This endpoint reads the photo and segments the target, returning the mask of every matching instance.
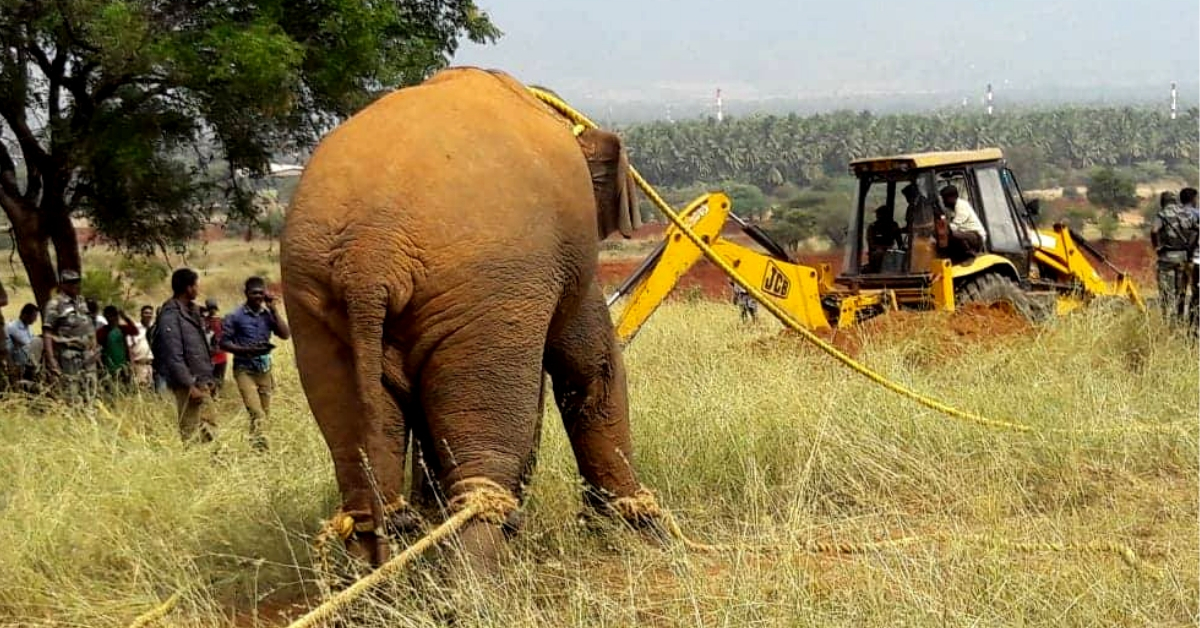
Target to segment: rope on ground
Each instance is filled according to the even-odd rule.
[[[820,554],[859,554],[925,542],[959,543],[979,547],[997,546],[1024,553],[1073,551],[1078,552],[1115,554],[1131,567],[1157,579],[1162,576],[1149,565],[1141,562],[1132,548],[1119,542],[1099,541],[1078,543],[1022,542],[976,534],[942,533],[929,535],[912,535],[898,538],[864,542],[807,540],[802,543],[806,552]],[[782,551],[788,549],[789,545],[708,544],[695,541],[686,535],[672,514],[658,504],[652,492],[642,486],[633,497],[615,499],[611,506],[627,519],[649,517],[658,520],[670,535],[691,550],[707,553]]]
[[[630,163],[629,170],[639,187],[662,213],[700,249],[707,259],[721,270],[789,328],[801,334],[805,339],[853,370],[889,390],[948,416],[990,427],[1022,432],[1040,431],[1033,426],[1006,420],[991,419],[975,413],[955,408],[886,378],[818,337],[793,318],[788,312],[766,297],[722,258],[681,219]],[[598,125],[553,94],[534,87],[527,87],[537,98],[549,105],[576,125],[597,129]]]
[[[470,490],[457,496],[450,501],[449,507],[454,514],[438,527],[399,554],[292,623],[286,628],[306,628],[330,617],[372,587],[399,571],[418,555],[448,536],[463,528],[474,516],[489,521],[503,521],[511,511],[518,507],[518,502],[508,490],[485,478],[468,478],[457,483],[456,486],[471,486]]]
[[[129,628],[140,628],[160,619],[166,616],[176,605],[183,595],[183,590],[178,590],[162,603],[149,611],[137,617],[129,626]]]

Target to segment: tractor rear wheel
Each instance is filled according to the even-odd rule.
[[[966,280],[956,291],[955,298],[956,304],[974,303],[988,305],[999,303],[1007,303],[1020,315],[1030,321],[1041,320],[1039,310],[1024,291],[1009,277],[996,273],[985,273]]]

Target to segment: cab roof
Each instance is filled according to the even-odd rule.
[[[1003,158],[1003,152],[998,148],[986,148],[975,150],[928,152],[861,158],[850,161],[850,167],[856,174],[864,172],[879,172],[893,170],[908,170],[948,166],[998,160]]]

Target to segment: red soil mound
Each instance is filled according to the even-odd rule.
[[[890,313],[864,322],[853,328],[820,332],[814,334],[852,357],[859,355],[864,344],[894,341],[900,339],[914,340],[921,349],[919,360],[955,357],[971,352],[984,345],[1012,343],[1015,338],[1032,333],[1034,326],[1006,305],[990,306],[971,304],[953,313],[904,311]],[[789,348],[800,342],[814,351],[821,351],[803,339],[800,334],[791,330],[784,330],[779,336],[760,345],[766,348],[778,346],[782,340]]]

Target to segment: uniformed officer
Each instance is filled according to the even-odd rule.
[[[1187,266],[1189,278],[1188,284],[1190,295],[1188,302],[1188,323],[1194,336],[1200,333],[1200,202],[1197,197],[1200,193],[1195,187],[1185,187],[1180,192],[1179,198],[1182,210],[1189,213],[1197,225],[1197,230],[1192,233],[1189,254],[1191,258]]]
[[[1187,293],[1188,264],[1190,260],[1190,244],[1200,226],[1196,214],[1181,207],[1174,192],[1165,191],[1160,194],[1160,210],[1153,219],[1150,235],[1157,254],[1157,284],[1160,306],[1164,316],[1170,320],[1179,320],[1184,313]]]
[[[93,319],[80,292],[81,279],[78,271],[68,269],[61,272],[59,290],[45,305],[43,316],[43,332],[46,367],[56,383],[56,396],[72,403],[88,402],[95,398],[98,386],[96,363],[99,354],[96,339]]]

